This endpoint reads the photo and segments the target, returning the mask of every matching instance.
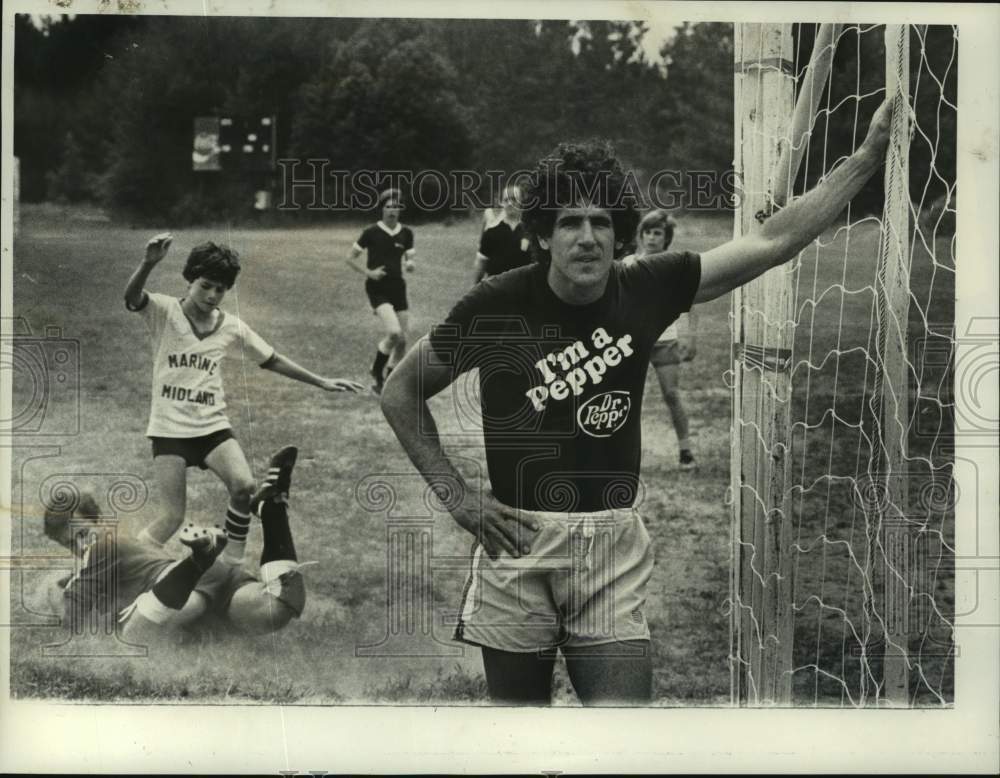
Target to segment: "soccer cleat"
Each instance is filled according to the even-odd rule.
[[[189,523],[180,532],[178,538],[180,543],[191,549],[191,557],[202,570],[207,570],[215,561],[224,549],[228,541],[225,532],[217,528],[206,528]]]
[[[374,382],[371,388],[372,392],[377,395],[381,395],[384,385],[385,379],[381,374],[374,371],[370,372],[374,380]]]
[[[298,449],[294,446],[286,446],[271,456],[269,463],[268,473],[263,483],[251,498],[250,509],[252,514],[259,514],[258,509],[261,503],[267,500],[282,502],[287,502],[291,476],[297,457]]]
[[[697,465],[694,455],[689,449],[684,449],[680,451],[679,461],[680,469],[685,470],[693,470]]]

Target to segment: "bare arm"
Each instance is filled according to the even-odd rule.
[[[289,378],[321,388],[327,391],[344,391],[360,393],[366,391],[360,383],[347,379],[326,378],[309,371],[276,351],[272,358],[261,367]]]
[[[150,240],[147,244],[144,259],[132,274],[127,284],[124,297],[127,305],[131,308],[138,308],[143,302],[143,290],[147,279],[152,270],[166,255],[172,242],[173,237],[168,233],[161,233]]]
[[[491,558],[496,559],[501,549],[513,557],[529,553],[531,547],[518,535],[518,521],[532,530],[539,528],[533,520],[523,519],[516,510],[503,505],[479,489],[470,486],[448,458],[442,447],[435,422],[426,401],[452,382],[451,368],[433,363],[430,342],[425,336],[403,359],[390,376],[381,395],[381,408],[386,418],[413,464],[448,508],[458,524],[477,537]]]
[[[474,285],[480,282],[486,274],[486,267],[487,257],[478,251],[474,262],[473,279],[473,285]]]
[[[820,184],[766,220],[761,227],[736,240],[705,252],[701,258],[701,278],[694,302],[704,302],[720,296],[752,280],[771,268],[790,260],[817,237],[836,217],[878,169],[882,161],[892,119],[892,102],[886,100],[878,110],[872,120],[867,137],[858,150]]]
[[[353,245],[347,259],[347,264],[356,272],[372,280],[378,280],[385,276],[386,271],[382,268],[368,269],[358,264],[357,260],[363,252],[357,245]]]

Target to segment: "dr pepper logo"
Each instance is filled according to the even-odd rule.
[[[598,438],[608,437],[621,428],[627,419],[631,405],[631,399],[629,393],[623,390],[615,390],[597,395],[589,400],[580,407],[577,414],[578,423],[581,429],[590,436]]]

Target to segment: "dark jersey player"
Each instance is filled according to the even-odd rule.
[[[503,217],[482,232],[474,270],[474,285],[485,277],[497,275],[507,271],[530,264],[531,260],[529,236],[520,221],[521,206],[520,202],[521,194],[519,186],[515,184],[506,187],[500,203]]]
[[[475,543],[456,637],[481,647],[489,693],[496,702],[544,704],[549,701],[556,652],[563,653],[570,679],[583,704],[648,703],[653,691],[649,633],[642,607],[653,563],[649,537],[638,513],[641,405],[649,356],[660,332],[693,304],[712,300],[795,256],[829,224],[881,164],[891,119],[891,102],[876,113],[864,144],[816,188],[768,219],[754,232],[702,254],[664,253],[645,256],[629,267],[613,261],[618,236],[633,236],[639,215],[624,197],[627,176],[608,148],[600,143],[563,145],[539,164],[526,188],[524,222],[537,247],[540,262],[479,283],[400,364],[382,392],[382,408],[409,457]],[[490,491],[466,481],[444,452],[427,401],[471,367],[478,367]]]
[[[405,353],[408,318],[408,301],[403,269],[410,273],[414,268],[413,258],[415,254],[413,231],[399,222],[399,213],[402,208],[401,193],[394,188],[381,193],[379,200],[383,217],[375,224],[365,229],[352,247],[348,261],[352,268],[366,277],[365,290],[373,311],[380,321],[384,335],[378,344],[371,372],[374,380],[373,391],[381,393],[386,372],[392,370]],[[367,263],[363,269],[356,262],[357,258],[367,250]]]
[[[287,497],[297,450],[290,446],[273,455],[266,480],[253,497],[251,507],[262,523],[263,545],[258,576],[220,557],[228,538],[223,530],[186,525],[179,534],[179,541],[190,548],[190,554],[178,560],[158,545],[104,534],[94,539],[87,526],[99,513],[92,496],[86,494],[69,511],[46,507],[43,532],[51,539],[70,550],[80,559],[75,573],[60,580],[53,594],[63,601],[64,624],[74,630],[94,612],[112,614],[122,623],[122,636],[133,641],[154,641],[207,617],[216,617],[244,632],[258,634],[279,630],[303,612],[306,596],[288,520]],[[70,522],[75,516],[82,521]]]

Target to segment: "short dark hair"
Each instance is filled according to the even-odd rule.
[[[677,222],[668,212],[662,209],[655,209],[643,215],[636,232],[636,242],[639,243],[644,232],[657,228],[663,228],[665,237],[663,250],[666,250],[672,242]]]
[[[193,248],[188,257],[182,275],[190,283],[201,277],[223,284],[229,289],[233,287],[241,268],[240,259],[238,253],[227,246],[208,241]]]
[[[538,238],[549,238],[552,234],[557,214],[560,209],[574,206],[586,199],[611,214],[616,240],[621,241],[634,234],[639,219],[635,194],[630,194],[627,185],[628,175],[617,158],[613,146],[607,141],[595,139],[583,142],[562,143],[549,155],[541,159],[522,188],[523,204],[522,221],[532,238],[536,259],[544,263],[550,261],[550,253],[539,245]]]

